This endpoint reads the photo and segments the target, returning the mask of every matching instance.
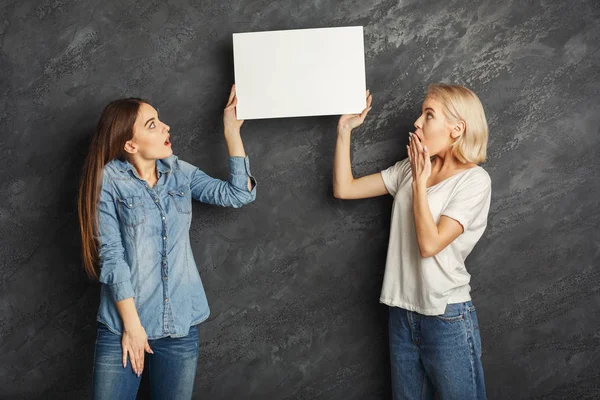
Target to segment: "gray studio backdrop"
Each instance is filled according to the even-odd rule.
[[[75,201],[79,175],[91,133],[105,104],[118,97],[141,96],[151,100],[171,128],[174,153],[214,176],[227,179],[228,169],[221,114],[233,80],[232,32],[364,25],[367,85],[374,95],[373,108],[365,124],[353,134],[353,167],[356,176],[380,171],[406,156],[407,134],[418,115],[427,84],[440,81],[464,84],[480,95],[490,123],[489,160],[483,166],[493,179],[493,195],[487,231],[467,261],[480,322],[489,399],[588,399],[600,397],[600,234],[600,164],[598,157],[600,138],[600,4],[596,1],[231,1],[3,0],[0,4],[0,228],[0,398],[86,399],[90,392],[99,285],[89,282],[82,272]],[[241,131],[258,185],[257,202],[236,211],[194,203],[191,242],[213,314],[200,328],[200,353],[195,390],[196,399],[389,399],[390,391],[386,307],[378,303],[388,238],[392,197],[353,201],[336,200],[332,194],[332,166],[337,116],[245,121]]]

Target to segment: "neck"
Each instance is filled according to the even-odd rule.
[[[463,168],[466,164],[461,163],[452,153],[451,149],[449,148],[435,155],[435,157],[432,161],[432,166],[435,170],[439,172],[444,171],[450,171]]]
[[[133,157],[130,161],[136,170],[140,178],[147,181],[151,181],[156,180],[157,175],[156,168],[156,160],[143,159],[140,157]]]

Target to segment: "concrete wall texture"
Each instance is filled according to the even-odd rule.
[[[495,1],[299,1],[229,0],[217,1],[7,0],[0,1],[0,296],[0,398],[89,398],[100,285],[87,280],[82,270],[75,201],[79,175],[93,129],[105,104],[118,97],[137,96],[148,98],[171,128],[174,153],[216,177],[227,178],[226,146],[222,135],[222,113],[233,79],[232,32],[364,25],[367,84],[375,99],[365,125],[353,133],[352,152],[355,177],[376,172],[406,157],[407,134],[418,115],[427,84],[440,81],[465,85],[480,95],[490,123],[489,159],[483,166],[493,179],[493,195],[488,228],[467,261],[481,327],[484,365],[489,399],[600,399],[600,160],[600,4],[597,0]],[[200,353],[194,398],[213,399],[390,399],[386,307],[378,303],[388,238],[392,197],[353,201],[335,200],[332,191],[332,164],[338,116],[245,121],[241,131],[259,187],[256,202],[238,211],[194,203],[191,233],[193,249],[212,310],[211,318],[200,326]]]

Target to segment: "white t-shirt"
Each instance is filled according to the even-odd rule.
[[[481,167],[477,166],[460,172],[427,189],[427,200],[436,225],[441,215],[445,215],[459,221],[464,228],[464,232],[435,256],[426,258],[421,257],[417,240],[413,210],[412,175],[409,159],[407,158],[381,172],[385,186],[394,199],[391,217],[391,225],[385,272],[380,302],[392,306],[399,307],[426,315],[439,315],[444,313],[446,304],[470,301],[470,276],[465,267],[465,260],[483,233],[486,227],[491,198],[491,180],[487,172]]]

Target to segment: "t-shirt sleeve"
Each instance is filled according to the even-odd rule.
[[[380,172],[384,183],[388,192],[395,197],[401,182],[406,172],[406,167],[410,168],[409,161],[407,157],[406,159],[399,161],[395,164],[389,168],[385,169]]]
[[[484,170],[480,173],[474,174],[461,184],[451,198],[441,215],[445,215],[459,222],[463,227],[464,231],[471,229],[476,229],[487,224],[487,220],[491,199],[491,180],[488,174]]]

